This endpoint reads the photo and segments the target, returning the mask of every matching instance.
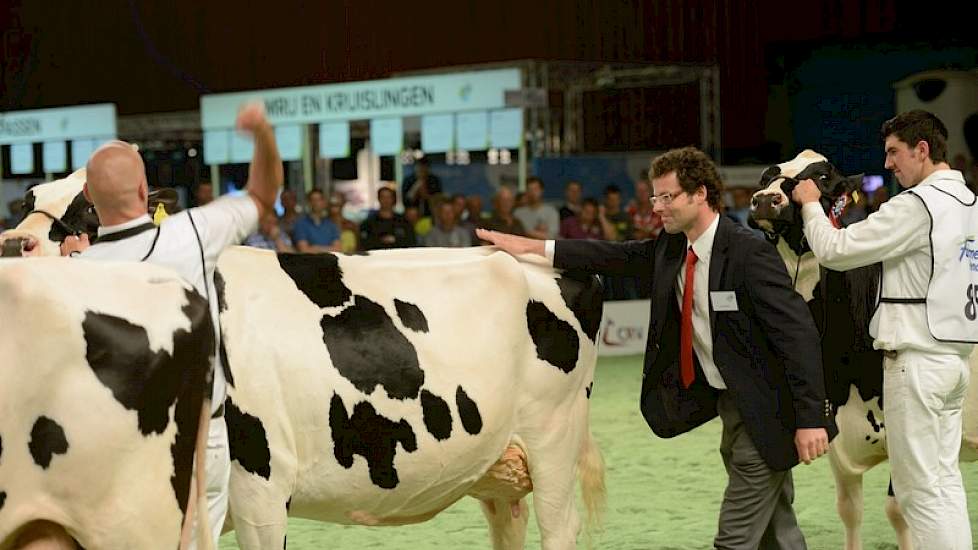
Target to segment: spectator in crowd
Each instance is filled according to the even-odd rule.
[[[558,237],[560,226],[560,215],[554,207],[543,202],[544,183],[540,178],[535,176],[527,179],[526,186],[526,206],[522,206],[515,209],[514,214],[524,227],[528,236],[541,239],[552,239]]]
[[[560,221],[563,221],[568,218],[579,214],[582,203],[582,186],[580,182],[571,180],[567,183],[564,191],[565,203],[559,210]]]
[[[520,221],[512,214],[515,206],[515,195],[512,189],[506,186],[501,186],[494,196],[493,201],[494,209],[492,215],[489,219],[484,221],[480,227],[495,231],[522,236],[525,235],[525,230]]]
[[[884,185],[876,189],[873,194],[870,203],[867,207],[869,213],[876,212],[882,204],[888,201],[890,197],[887,187]]]
[[[661,218],[654,210],[651,203],[651,188],[648,179],[639,179],[635,185],[635,199],[629,203],[626,211],[630,219],[633,230],[630,238],[635,240],[652,239],[656,238],[661,231],[663,226]]]
[[[344,217],[343,210],[346,200],[344,195],[339,192],[333,192],[330,196],[328,210],[328,214],[329,220],[340,230],[340,251],[347,254],[355,252],[358,248],[358,241],[359,227],[354,223]]]
[[[515,193],[515,207],[518,208],[527,206],[528,202],[526,193],[522,191]]]
[[[336,252],[341,251],[340,230],[333,222],[329,220],[326,208],[326,200],[322,190],[314,189],[307,194],[307,202],[309,210],[308,214],[300,218],[295,225],[295,240],[298,251],[304,253]]]
[[[431,247],[467,247],[472,245],[470,232],[461,227],[457,223],[457,219],[454,207],[451,200],[443,200],[438,203],[436,208],[437,216],[437,222],[425,238],[425,245]]]
[[[214,195],[212,183],[205,181],[199,183],[194,193],[195,206],[202,206],[214,201]]]
[[[733,188],[729,191],[732,203],[732,208],[726,210],[725,215],[735,222],[749,229],[759,237],[764,237],[764,233],[760,229],[750,227],[749,223],[750,210],[750,206],[753,194],[751,189],[743,187]]]
[[[561,222],[560,237],[570,239],[594,239],[617,240],[616,230],[600,210],[597,201],[591,198],[585,198],[582,203],[579,214],[566,219]]]
[[[616,236],[613,240],[617,240],[621,241],[628,240],[632,234],[632,227],[630,218],[626,212],[622,209],[622,197],[620,188],[616,185],[610,184],[604,188],[604,214],[607,219],[614,227]]]
[[[418,206],[410,206],[405,208],[404,217],[412,227],[414,231],[416,240],[419,244],[423,243],[423,239],[431,230],[433,223],[431,216],[421,216]]]
[[[413,224],[404,217],[394,211],[396,196],[394,189],[387,187],[382,187],[377,191],[377,196],[380,206],[379,210],[372,212],[360,226],[360,234],[362,249],[368,250],[412,247],[416,245],[415,234]],[[417,207],[407,209],[417,213]]]
[[[431,215],[433,200],[436,195],[442,193],[442,186],[440,180],[434,175],[430,173],[430,165],[427,157],[422,157],[415,162],[414,174],[405,178],[402,188],[402,198],[404,207],[417,206],[421,217]]]
[[[290,237],[280,228],[277,216],[273,210],[264,214],[260,220],[258,231],[248,236],[244,243],[247,246],[290,253],[295,251]]]
[[[471,240],[473,244],[478,242],[475,232],[475,228],[482,227],[486,219],[482,209],[482,196],[475,194],[465,197],[465,210],[460,225],[471,233]]]
[[[283,209],[283,214],[279,219],[280,229],[292,238],[294,237],[294,232],[295,224],[301,216],[301,212],[298,207],[296,194],[294,190],[286,188],[282,192],[280,198],[281,205]]]

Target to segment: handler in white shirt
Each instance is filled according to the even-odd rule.
[[[101,225],[96,243],[89,245],[86,235],[66,239],[62,246],[62,254],[97,260],[145,261],[172,268],[208,299],[211,316],[214,321],[216,350],[220,342],[218,308],[214,272],[219,255],[229,246],[239,244],[257,229],[260,216],[273,211],[275,199],[283,181],[283,168],[273,132],[261,103],[250,103],[243,107],[237,117],[237,129],[254,135],[255,145],[245,196],[224,198],[168,217],[157,228],[148,214],[148,189],[144,164],[139,154],[129,144],[119,141],[109,142],[94,152],[87,165],[86,197],[94,204]],[[220,535],[228,507],[228,486],[230,470],[227,429],[223,416],[227,379],[219,354],[215,352],[214,363],[215,367],[207,450],[207,486],[208,516],[215,546]]]
[[[894,494],[910,526],[915,549],[972,550],[972,536],[958,459],[962,428],[962,407],[969,380],[968,360],[978,329],[974,314],[978,296],[978,275],[973,275],[971,261],[962,261],[969,237],[978,233],[978,207],[960,172],[950,169],[946,161],[947,127],[931,113],[919,110],[900,115],[884,123],[881,134],[885,140],[885,167],[893,172],[902,187],[909,189],[887,202],[865,220],[839,230],[832,226],[819,203],[821,192],[812,180],[801,181],[793,192],[793,199],[801,204],[805,235],[821,266],[841,271],[882,262],[881,302],[869,326],[876,349],[885,350],[883,396]]]

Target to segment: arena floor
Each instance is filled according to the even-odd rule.
[[[621,358],[605,358],[599,362],[592,400],[592,429],[602,449],[607,467],[608,505],[603,532],[596,537],[595,548],[622,550],[698,550],[711,547],[725,476],[717,449],[721,424],[717,420],[673,441],[654,438],[642,419],[637,406],[641,356]],[[476,500],[466,498],[427,523],[397,528],[375,528],[332,525],[292,519],[288,536],[288,550],[430,549],[446,550],[491,548],[485,523]],[[794,506],[810,550],[842,549],[844,529],[835,512],[834,488],[828,462],[824,457],[812,465],[795,468],[796,501]],[[896,549],[895,538],[882,511],[888,478],[888,467],[884,465],[871,471],[865,478],[866,509],[864,514],[863,541],[865,550]],[[978,462],[963,465],[972,525],[978,525]],[[539,548],[539,535],[535,522],[531,519],[526,548]],[[232,532],[221,538],[221,550],[237,549]]]

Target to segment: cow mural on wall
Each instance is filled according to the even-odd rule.
[[[479,498],[489,523],[494,548],[522,548],[528,516],[524,497],[531,492],[544,549],[575,548],[579,528],[573,483],[578,476],[589,517],[596,518],[604,498],[603,465],[588,424],[589,400],[597,354],[595,340],[602,314],[601,290],[596,278],[563,273],[486,248],[393,250],[361,255],[287,255],[240,247],[225,252],[218,264],[220,314],[229,389],[226,411],[232,461],[229,520],[242,548],[283,548],[288,515],[348,524],[395,525],[425,521],[467,494]],[[0,235],[0,245],[13,238],[23,255],[40,255],[55,247],[46,242],[53,221],[45,214],[31,213],[15,232]],[[56,218],[78,196],[84,175],[34,188],[35,196],[60,197],[55,205],[34,199]]]
[[[792,160],[770,167],[761,174],[760,188],[752,197],[751,218],[777,248],[798,291],[809,305],[821,335],[827,394],[840,432],[830,446],[830,462],[836,484],[838,511],[846,530],[846,550],[857,550],[862,547],[860,533],[863,506],[862,477],[866,471],[887,459],[884,405],[882,393],[882,354],[872,348],[869,322],[875,310],[880,276],[879,264],[842,273],[821,268],[804,239],[803,225],[799,207],[790,200],[791,192],[799,181],[812,178],[822,192],[821,204],[831,220],[838,226],[845,208],[858,201],[862,176],[844,177],[824,156],[806,149]],[[978,440],[978,385],[972,384],[965,402],[962,459],[974,461]],[[885,512],[896,532],[900,550],[911,549],[909,529],[893,496],[891,486]],[[978,376],[978,355],[970,357],[973,376]]]
[[[206,429],[198,439],[198,426],[209,417],[209,384],[214,346],[213,331],[205,300],[171,270],[145,264],[123,268],[113,263],[70,262],[57,257],[32,260],[0,260],[0,309],[4,318],[0,337],[0,497],[0,549],[18,548],[27,542],[77,542],[84,548],[127,550],[134,548],[176,548],[181,542],[181,524],[189,528],[188,511],[207,502],[189,500],[194,448],[206,449]]]

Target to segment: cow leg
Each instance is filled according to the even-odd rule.
[[[860,531],[863,517],[863,475],[843,472],[835,453],[829,452],[830,462],[835,482],[837,498],[837,510],[845,529],[845,550],[862,550]]]
[[[526,439],[528,463],[533,485],[533,504],[541,536],[542,550],[575,550],[580,524],[576,503],[575,487],[579,454],[588,429],[586,404],[573,414],[555,418],[538,432],[538,438]]]
[[[490,534],[494,550],[523,550],[525,543],[525,538],[529,512],[525,498],[515,502],[502,499],[484,500],[479,500],[483,512],[489,522]]]
[[[911,533],[907,522],[891,490],[887,497],[885,505],[885,511],[888,519],[896,534],[899,550],[913,550]]]
[[[230,501],[234,504],[228,509],[238,545],[241,550],[276,550],[285,548],[288,519],[288,509],[292,487],[277,488],[271,483],[242,470],[237,464],[232,464],[232,472],[229,490]]]

